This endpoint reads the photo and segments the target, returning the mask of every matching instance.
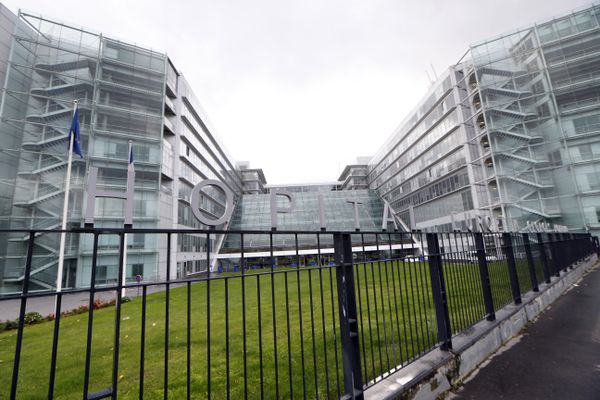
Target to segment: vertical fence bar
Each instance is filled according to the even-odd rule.
[[[543,274],[544,276],[545,282],[549,284],[551,281],[551,274],[549,268],[548,261],[545,249],[543,234],[541,233],[537,233],[538,249],[539,251]]]
[[[560,254],[561,260],[561,269],[565,272],[567,271],[569,262],[569,254],[568,243],[567,243],[565,235],[561,233],[559,233],[555,235],[558,236],[560,243],[560,248],[561,250],[559,254]]]
[[[206,280],[206,344],[206,363],[207,385],[207,398],[211,399],[212,394],[211,379],[211,343],[210,320],[211,316],[210,309],[211,304],[210,301],[211,297],[210,292],[210,285],[211,281],[210,276],[210,233],[206,233],[206,246],[207,264],[206,262],[207,272],[208,276]],[[243,244],[243,238],[242,241]]]
[[[556,234],[557,237],[560,242],[560,247],[559,245],[560,250],[559,254],[561,262],[561,268],[565,273],[567,270],[569,261],[568,250],[568,244],[566,241],[565,235],[561,233]]]
[[[258,335],[259,343],[259,362],[260,384],[260,398],[264,400],[264,379],[263,356],[263,350],[262,327],[262,309],[261,305],[260,274],[256,274],[257,300]],[[314,332],[313,337],[314,339]]]
[[[426,238],[427,242],[429,267],[433,299],[435,308],[438,334],[438,340],[441,342],[440,349],[446,351],[452,349],[451,334],[451,327],[449,315],[445,284],[442,266],[442,257],[440,253],[440,249],[438,235],[434,233],[427,233]]]
[[[304,343],[303,324],[302,301],[301,285],[300,262],[299,249],[298,238],[298,234],[294,233],[295,252],[297,284],[297,299],[299,323],[299,336],[300,342],[301,364],[302,383],[303,393],[303,398],[306,398],[307,389],[306,386],[306,377],[305,358]]]
[[[568,235],[567,233],[568,238],[567,251],[568,249],[569,259],[569,267],[570,269],[574,269],[574,265],[577,260],[577,252],[578,250],[577,245],[577,241],[574,240],[574,236],[573,233],[569,233]]]
[[[495,309],[494,309],[492,293],[488,267],[487,262],[483,237],[483,233],[479,232],[475,232],[474,235],[475,246],[478,259],[479,269],[486,314],[486,319],[489,321],[495,321]]]
[[[319,277],[320,302],[321,304],[321,323],[322,327],[323,347],[324,366],[325,378],[325,383],[326,393],[330,394],[329,375],[329,366],[327,354],[328,353],[327,336],[326,328],[325,307],[324,294],[323,281],[322,270],[323,272],[323,267],[321,255],[321,243],[320,238],[321,234],[319,232],[317,235],[317,262]]]
[[[312,272],[309,264],[308,276],[309,288],[310,319],[311,323],[312,354],[313,352],[313,368],[315,387],[315,398],[319,399],[318,398],[318,378],[317,357],[316,353],[315,330],[315,321],[313,307],[314,307],[313,302]],[[260,331],[260,323],[259,325],[259,333]],[[261,380],[261,388],[262,386],[262,378]],[[259,298],[259,305],[260,303],[260,295]],[[260,311],[260,305],[259,307]]]
[[[187,289],[186,292],[187,296],[186,309],[186,342],[187,346],[186,353],[186,398],[189,400],[191,397],[191,283],[189,280],[186,285]]]
[[[511,233],[505,232],[503,235],[504,249],[507,259],[508,269],[511,289],[513,300],[516,305],[521,304],[522,301],[521,298],[520,290],[516,268],[516,264],[514,256],[513,248],[512,239]]]
[[[580,261],[584,261],[582,260],[587,257],[588,253],[589,238],[589,234],[585,233],[587,234],[581,235],[580,235],[576,238],[580,239],[578,240],[579,244],[578,257]]]
[[[226,347],[225,351],[226,361],[226,398],[229,400],[231,395],[230,392],[231,385],[230,368],[230,342],[229,309],[229,277],[225,277],[224,282],[225,290],[224,294],[225,298],[225,333]]]
[[[277,334],[276,307],[275,302],[276,298],[275,293],[275,282],[274,284],[275,277],[274,273],[275,261],[273,247],[273,235],[272,231],[269,235],[270,271],[271,295],[272,315],[273,337],[273,353],[275,384],[275,398],[279,398],[279,382],[278,359]]]
[[[84,385],[83,398],[87,400],[89,388],[89,380],[91,356],[92,344],[93,316],[96,273],[97,260],[98,244],[99,234],[94,231],[93,242],[93,246],[90,283],[90,289],[88,307],[88,321],[86,345],[86,355],[84,377]]]
[[[164,350],[164,373],[163,396],[165,400],[168,399],[169,375],[169,329],[170,295],[170,289],[171,259],[171,233],[167,233],[167,248],[166,271],[166,282],[165,305],[165,327]]]
[[[12,378],[10,398],[15,400],[16,396],[18,379],[18,375],[23,336],[24,318],[26,310],[27,296],[29,288],[29,284],[31,271],[31,266],[34,244],[35,232],[31,231],[29,235],[25,269],[21,299],[17,336]]]
[[[147,285],[144,284],[142,290],[142,302],[141,321],[140,344],[140,359],[139,382],[139,399],[143,400],[144,396],[144,381],[145,359],[145,347],[146,325],[146,318],[147,296]]]
[[[122,290],[125,283],[123,281],[124,255],[125,247],[127,244],[125,240],[125,233],[121,232],[119,235],[120,239],[118,268],[116,309],[115,316],[115,330],[114,337],[113,360],[112,383],[112,399],[117,400],[118,372],[119,365],[120,335],[121,311],[122,299]]]
[[[360,347],[358,331],[358,320],[353,269],[352,249],[351,234],[346,234],[336,233],[334,236],[334,252],[336,268],[336,274],[340,324],[342,347],[342,353],[344,376],[344,390],[346,394],[350,395],[352,399],[363,400],[363,391],[362,374],[360,356]]]
[[[53,337],[52,350],[50,372],[49,381],[48,398],[49,400],[54,398],[54,390],[55,380],[56,364],[58,349],[58,344],[60,328],[61,305],[62,299],[62,292],[58,292],[57,295],[55,309],[55,316]]]
[[[550,249],[552,260],[552,271],[556,277],[560,277],[560,251],[559,247],[560,245],[557,240],[557,234],[548,233],[548,237],[550,238]]]
[[[291,342],[290,327],[290,307],[289,292],[288,271],[283,271],[284,279],[285,296],[286,318],[286,328],[287,350],[288,372],[288,382],[289,386],[290,398],[294,398],[293,385],[292,348]]]
[[[523,235],[523,241],[526,254],[529,272],[533,292],[538,292],[539,290],[538,286],[538,282],[535,270],[535,266],[533,257],[530,244],[529,236],[526,232]]]
[[[241,259],[240,257],[241,278],[242,312],[242,317],[243,357],[243,375],[244,395],[244,399],[248,399],[248,381],[247,358],[247,331],[246,308],[246,279],[246,266],[244,250],[244,233],[240,233],[240,251]]]
[[[386,369],[388,372],[391,368],[390,361],[389,347],[388,336],[387,318],[385,306],[385,297],[383,291],[383,284],[381,267],[380,260],[382,259],[381,254],[379,247],[378,235],[374,235],[375,241],[375,246],[377,254],[377,272],[379,283],[379,293],[381,301],[381,318],[383,326],[383,331],[384,345],[383,347],[386,360]],[[376,283],[375,276],[374,278],[374,283]],[[389,301],[389,295],[388,298]]]
[[[388,240],[390,259],[390,263],[392,279],[392,286],[394,303],[395,315],[395,319],[397,338],[397,343],[399,359],[397,366],[403,364],[402,348],[402,344],[400,328],[400,321],[398,309],[397,298],[396,280],[395,271],[398,266],[398,258],[394,257],[393,250],[392,241],[392,237],[390,233],[387,233]],[[365,353],[364,348],[364,341],[363,344],[363,353]],[[361,335],[362,333],[362,321],[361,323]],[[359,306],[361,302],[359,295]]]

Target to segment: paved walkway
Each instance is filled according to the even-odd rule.
[[[566,294],[560,298],[540,316],[539,320],[529,327],[523,336],[513,340],[513,345],[496,355],[455,393],[448,396],[449,400],[484,399],[488,400],[499,399],[549,399],[594,400],[600,399],[600,268],[596,268]]]
[[[55,296],[45,296],[41,297],[32,297],[27,300],[27,312],[37,311],[44,316],[55,313]],[[61,303],[61,310],[65,311],[74,309],[84,305],[89,305],[89,292],[82,292],[84,293],[64,294]],[[13,300],[0,300],[0,321],[9,320],[13,320],[19,317],[21,299],[15,299]],[[105,301],[111,300],[116,298],[116,291],[104,291],[96,292],[95,299],[100,298]],[[164,285],[153,285],[148,287],[147,292],[148,294],[166,290]],[[133,298],[138,296],[138,288],[127,288],[127,296]],[[171,289],[183,285],[181,284],[171,284]],[[141,287],[139,291],[141,294]]]

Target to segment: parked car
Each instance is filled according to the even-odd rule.
[[[478,258],[477,251],[473,250],[468,253],[468,260],[472,262],[478,262]],[[490,254],[486,254],[485,257],[488,262],[494,261],[498,261],[498,257],[495,255]]]

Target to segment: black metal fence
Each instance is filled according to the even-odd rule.
[[[19,317],[16,330],[0,333],[0,397],[115,398],[361,398],[364,390],[433,349],[451,350],[453,336],[484,320],[493,321],[497,310],[511,303],[520,304],[522,295],[546,282],[598,250],[598,240],[587,234],[542,233],[532,234],[502,233],[232,232],[136,229],[88,229],[69,232],[92,237],[92,263],[87,286],[65,290],[30,291],[31,264],[38,231],[24,231],[30,236],[21,293],[0,297],[0,307],[19,301]],[[227,258],[237,269],[223,269],[208,248],[204,259],[214,272],[183,279],[169,279],[173,274],[172,239],[180,233],[204,235],[208,244],[211,236],[222,234],[237,236],[238,252],[230,251]],[[159,236],[166,249],[160,281],[125,284],[123,280],[123,252],[126,233]],[[99,285],[96,274],[100,237],[114,234],[120,239],[117,282]],[[27,327],[27,311],[41,298],[56,304],[53,321]],[[84,313],[70,316],[61,315],[64,296],[84,296]],[[95,309],[98,297],[114,295],[114,307]],[[271,244],[267,249],[254,249],[248,239],[259,237]],[[288,235],[288,247],[272,246],[278,235]],[[123,297],[122,288],[137,296],[132,300]]]

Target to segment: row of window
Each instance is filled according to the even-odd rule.
[[[222,177],[216,174],[209,166],[204,159],[197,154],[193,147],[189,145],[184,141],[180,141],[180,155],[184,156],[193,164],[195,168],[199,169],[204,176],[209,179],[215,179],[221,181],[223,181]],[[191,179],[187,176],[185,177],[192,182],[196,183],[200,180],[205,178],[199,177],[195,179]],[[198,142],[193,145],[199,144]],[[183,166],[185,163],[180,164]],[[185,139],[188,139],[187,135]],[[198,147],[201,149],[203,147]],[[192,171],[194,169],[189,169]]]
[[[180,233],[178,236],[177,246],[177,250],[181,252],[197,252],[206,254],[207,250],[208,250],[206,236],[201,236],[190,234],[184,234]],[[214,239],[210,238],[208,243],[211,250],[213,249],[214,243]]]
[[[463,170],[451,176],[445,178],[425,188],[411,194],[399,200],[395,200],[388,196],[386,198],[394,210],[399,211],[406,209],[411,205],[415,206],[459,189],[470,184],[467,170],[463,168]]]
[[[405,122],[398,132],[393,135],[372,159],[369,163],[378,174],[398,156],[409,145],[413,143],[428,129],[435,124],[442,115],[455,105],[453,94],[448,95],[435,109],[431,110],[431,108],[451,87],[451,79],[449,75],[436,89],[417,111],[413,114],[409,120]],[[430,113],[426,118],[417,125],[416,124],[426,113]],[[396,146],[390,154],[386,155],[390,151],[392,146]],[[397,148],[401,143],[404,148]]]
[[[470,190],[465,190],[458,193],[453,194],[420,206],[414,208],[414,215],[416,223],[447,216],[454,212],[462,212],[472,210],[473,206],[472,198]]]
[[[425,170],[432,168],[435,170],[440,167],[429,167],[441,159],[449,150],[454,149],[466,141],[465,130],[459,129],[450,134],[417,158],[403,157],[396,162],[393,169],[403,169],[382,186],[378,188],[380,194],[385,194],[401,185],[407,184],[413,187],[413,191],[424,184],[418,185],[412,182],[418,179],[416,175]],[[402,190],[403,194],[408,191]],[[407,163],[409,165],[404,167]]]
[[[537,27],[541,43],[544,43],[559,39],[597,27],[598,25],[595,15],[592,11],[587,10],[583,12],[575,15],[565,17],[547,24]]]
[[[201,146],[196,146],[198,149],[207,147],[224,169],[224,173],[227,174],[234,184],[241,190],[241,177],[238,171],[234,169],[235,162],[232,162],[222,155],[222,151],[218,145],[213,142],[214,139],[205,131],[205,127],[199,122],[194,113],[184,101],[183,103],[182,116],[185,121],[189,123],[193,130],[186,130],[186,137],[190,138],[199,135],[205,145]],[[227,169],[231,167],[231,171]],[[197,144],[192,142],[195,146]]]

